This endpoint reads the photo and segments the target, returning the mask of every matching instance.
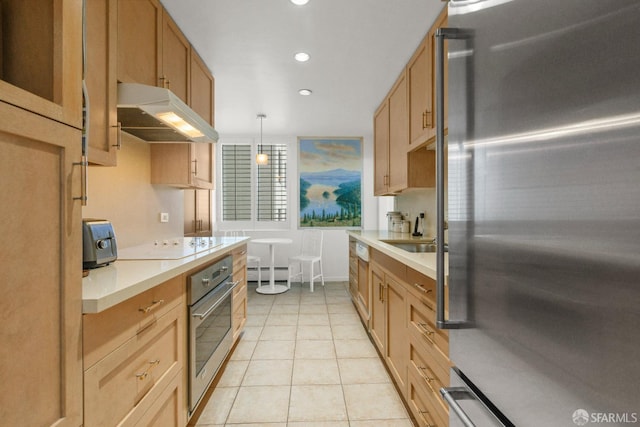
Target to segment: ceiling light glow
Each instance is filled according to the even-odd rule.
[[[310,59],[310,55],[308,53],[304,52],[299,52],[294,55],[295,60],[299,62],[305,62],[309,60]]]
[[[307,96],[312,94],[312,91],[309,89],[301,89],[298,91],[300,95]]]
[[[307,4],[309,0],[290,0],[291,2],[292,3],[296,5],[303,5]]]

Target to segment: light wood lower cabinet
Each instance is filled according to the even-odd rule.
[[[247,250],[247,246],[244,245],[233,251],[233,268],[232,281],[240,281],[232,293],[232,319],[233,341],[236,342],[243,330],[247,317],[247,266],[246,262]]]
[[[186,307],[182,277],[179,276],[101,313],[84,315],[84,396],[84,426],[149,426],[153,425],[182,426],[186,425],[187,409],[184,394],[184,375],[186,351]]]
[[[371,316],[369,324],[369,332],[395,382],[418,425],[425,427],[430,426],[448,426],[448,407],[438,392],[440,388],[449,386],[450,381],[449,372],[451,365],[448,355],[449,351],[448,332],[436,328],[435,299],[435,281],[377,250],[372,249],[369,270],[371,298]]]

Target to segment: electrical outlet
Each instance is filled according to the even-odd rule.
[[[419,217],[421,218],[425,218],[425,213],[423,212],[419,212]]]
[[[160,215],[160,221],[161,223],[165,223],[169,222],[169,213],[161,212]]]

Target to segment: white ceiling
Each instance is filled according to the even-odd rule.
[[[264,135],[321,136],[372,136],[373,113],[446,3],[439,0],[310,0],[306,6],[295,6],[287,0],[160,0],[208,65],[216,80],[215,106],[216,128],[222,137],[259,134],[260,122],[256,117],[260,112],[268,115],[263,124]],[[292,56],[299,51],[309,52],[311,59],[305,63],[297,63]],[[305,97],[297,94],[300,88],[312,89],[313,95]]]

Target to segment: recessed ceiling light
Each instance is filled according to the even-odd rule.
[[[290,0],[293,4],[298,5],[303,5],[307,4],[309,0]]]
[[[300,89],[299,92],[300,95],[307,96],[312,94],[312,91],[309,89]]]
[[[295,60],[296,60],[299,62],[305,62],[309,60],[310,59],[310,55],[308,53],[304,52],[299,52],[294,55]]]

